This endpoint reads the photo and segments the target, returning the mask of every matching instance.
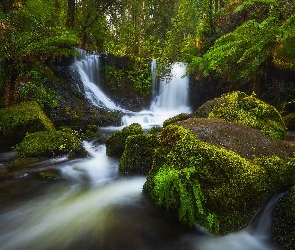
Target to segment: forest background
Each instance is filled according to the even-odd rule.
[[[75,47],[93,51],[104,52],[120,57],[128,58],[132,70],[129,74],[134,90],[142,95],[147,95],[151,90],[151,81],[145,76],[151,59],[157,59],[159,72],[163,73],[165,68],[172,62],[180,61],[188,63],[188,72],[195,82],[209,93],[204,100],[223,92],[234,90],[242,90],[249,93],[255,93],[259,98],[268,102],[280,109],[295,101],[295,2],[291,0],[128,0],[107,1],[103,0],[2,0],[0,8],[0,108],[24,101],[37,100],[41,106],[52,108],[58,106],[57,95],[53,89],[46,88],[46,81],[55,82],[57,76],[52,69],[61,63],[66,64],[68,59],[77,54]],[[120,72],[109,70],[113,77],[120,78]],[[120,91],[120,80],[112,88]]]

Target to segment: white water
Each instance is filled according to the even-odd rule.
[[[75,62],[74,67],[76,67],[81,77],[87,98],[96,106],[101,107],[103,106],[109,109],[115,110],[119,110],[127,114],[122,117],[120,127],[110,127],[110,129],[120,129],[133,123],[137,123],[141,124],[143,128],[149,128],[155,126],[162,126],[164,120],[179,114],[182,113],[190,113],[191,111],[188,105],[188,83],[189,81],[188,76],[185,76],[186,72],[186,64],[182,63],[174,63],[171,67],[171,73],[169,77],[161,80],[158,88],[157,84],[158,84],[156,77],[156,62],[154,59],[151,64],[152,84],[152,95],[153,99],[149,110],[143,110],[139,112],[134,112],[122,109],[104,94],[99,87],[99,56],[100,55],[86,52],[83,50],[77,50],[81,53],[81,58]]]
[[[186,233],[177,230],[178,224],[170,224],[171,218],[165,218],[155,207],[147,206],[149,203],[143,203],[142,188],[146,177],[124,178],[118,176],[118,162],[105,155],[105,145],[95,146],[85,141],[84,146],[89,154],[89,158],[77,160],[70,162],[60,162],[56,167],[62,171],[64,179],[68,182],[51,182],[52,187],[37,198],[27,198],[21,203],[0,212],[0,250],[7,250],[78,249],[126,249],[135,250],[139,249],[210,250],[269,250],[278,249],[269,244],[272,215],[275,204],[283,194],[279,194],[269,201],[258,214],[254,224],[244,230],[221,237],[215,237],[208,234],[204,235],[197,231]],[[182,235],[187,238],[186,243],[181,239]],[[266,224],[266,227],[259,227]]]
[[[171,73],[169,77],[161,80],[159,86],[159,91],[157,87],[157,82],[155,78],[156,64],[154,60],[151,66],[153,83],[152,91],[153,99],[149,110],[144,110],[140,112],[129,115],[124,115],[121,122],[122,126],[127,126],[135,122],[141,124],[143,128],[148,128],[154,126],[162,126],[165,120],[181,113],[191,113],[191,110],[188,104],[189,78],[186,75],[186,64],[182,63],[174,63],[171,67]]]
[[[101,107],[105,107],[112,110],[117,110],[126,111],[115,104],[111,99],[107,97],[99,87],[99,75],[100,59],[98,54],[87,52],[81,49],[77,49],[81,56],[79,60],[77,58],[73,66],[77,69],[83,83],[86,96],[92,103],[94,106]]]

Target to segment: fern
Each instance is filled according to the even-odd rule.
[[[195,167],[184,168],[180,170],[173,169],[171,166],[164,165],[155,176],[154,183],[155,183],[154,190],[155,197],[157,197],[157,204],[162,205],[168,209],[178,209],[178,214],[179,220],[187,224],[192,225],[197,219],[201,220],[205,218],[205,213],[203,208],[203,204],[205,200],[199,183],[195,178],[191,178],[196,171]]]

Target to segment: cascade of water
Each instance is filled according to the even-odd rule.
[[[77,49],[81,56],[80,58],[75,61],[73,67],[75,67],[80,75],[81,79],[83,83],[86,96],[93,104],[94,106],[101,107],[105,107],[112,110],[118,110],[125,111],[115,104],[111,99],[107,97],[99,87],[99,73],[100,59],[99,54],[86,52],[86,51],[81,49]]]
[[[152,78],[152,93],[153,99],[151,105],[150,110],[144,110],[140,112],[127,115],[123,116],[121,122],[122,126],[126,126],[136,122],[141,124],[145,128],[153,126],[162,126],[163,122],[167,119],[181,113],[190,113],[191,111],[188,105],[188,86],[189,80],[187,76],[185,76],[186,70],[186,64],[182,63],[174,63],[171,67],[171,76],[167,79],[163,79],[160,81],[160,85],[158,88],[158,83],[156,77],[156,62],[154,59],[151,64]]]
[[[121,118],[121,122],[122,128],[133,123],[137,123],[141,124],[143,128],[148,128],[152,126],[162,126],[164,120],[181,113],[190,113],[191,111],[188,105],[188,77],[185,76],[186,70],[186,64],[182,63],[174,63],[171,67],[171,73],[170,78],[161,80],[158,87],[158,81],[156,77],[156,60],[152,60],[151,64],[152,84],[152,95],[153,99],[149,110],[143,110],[140,112],[133,112],[123,109],[118,106],[102,92],[98,85],[99,85],[99,55],[95,53],[90,53],[80,49],[77,49],[81,56],[79,60],[76,60],[73,66],[76,68],[84,85],[85,93],[87,97],[95,106],[108,108],[114,110],[119,110],[127,114]]]

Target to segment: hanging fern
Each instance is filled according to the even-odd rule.
[[[205,224],[207,224],[209,229],[214,232],[218,232],[218,223],[215,215],[208,213],[207,215],[203,207],[203,203],[206,202],[199,183],[193,176],[196,171],[195,167],[189,167],[177,170],[165,164],[158,172],[155,177],[154,182],[155,183],[154,190],[154,194],[157,199],[157,203],[162,206],[166,207],[168,209],[178,210],[178,214],[179,220],[189,225],[193,225],[197,221],[205,221]]]

